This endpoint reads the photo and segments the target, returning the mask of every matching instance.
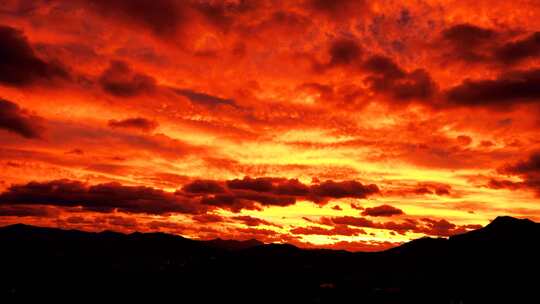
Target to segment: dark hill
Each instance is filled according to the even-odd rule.
[[[303,250],[290,245],[263,244],[255,240],[241,241],[220,240],[198,241],[161,233],[140,233],[124,234],[107,231],[98,233],[35,227],[19,224],[0,228],[0,302],[41,300],[39,301],[84,301],[137,300],[149,297],[158,302],[168,300],[183,303],[215,302],[236,303],[473,303],[499,302],[504,299],[517,303],[536,294],[540,252],[539,248],[540,224],[510,217],[499,217],[486,227],[447,239],[422,238],[384,252],[374,253],[355,253],[327,250]]]
[[[225,240],[221,239],[217,238],[219,239],[207,240],[209,241],[203,241],[205,244],[211,247],[232,250],[241,250],[250,248],[264,245],[264,243],[254,239],[247,240],[243,241],[233,240]]]

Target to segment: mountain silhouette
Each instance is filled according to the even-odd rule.
[[[199,241],[162,233],[137,233],[125,234],[108,231],[98,233],[37,227],[19,224],[0,227],[0,301],[29,301],[35,299],[61,301],[120,299],[124,301],[151,297],[154,301],[172,299],[178,302],[273,303],[482,303],[506,299],[516,303],[536,295],[537,275],[539,269],[539,249],[540,225],[534,221],[499,216],[484,228],[447,238],[421,238],[383,252],[368,253],[327,250],[304,250],[288,244],[264,244],[255,240],[238,241],[217,239],[208,241]]]
[[[224,240],[219,238],[211,240],[205,241],[204,242],[205,244],[212,247],[231,250],[241,250],[250,248],[264,245],[264,243],[259,241],[255,239],[246,240],[242,241],[234,240]]]
[[[486,226],[485,227],[462,234],[450,237],[450,240],[455,241],[467,241],[490,242],[506,242],[525,241],[536,235],[537,238],[540,231],[540,225],[528,219],[519,219],[508,216],[499,216]]]

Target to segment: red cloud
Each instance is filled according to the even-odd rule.
[[[327,229],[315,226],[303,227],[297,227],[290,230],[290,232],[294,234],[307,235],[336,235],[351,236],[355,236],[361,234],[365,234],[365,231],[361,229],[351,228],[344,225],[340,225],[331,229]]]
[[[101,74],[99,81],[104,91],[112,95],[119,97],[133,97],[145,93],[153,92],[156,88],[156,81],[151,77],[144,74],[134,72],[127,63],[120,61],[112,61],[107,69]]]
[[[449,43],[450,51],[448,54],[449,57],[464,61],[470,63],[484,62],[485,60],[489,60],[489,54],[486,54],[486,48],[492,48],[498,35],[495,31],[470,24],[458,24],[442,31],[442,36],[444,41]]]
[[[443,41],[449,43],[451,53],[448,53],[449,57],[464,61],[470,64],[478,63],[501,64],[507,66],[519,64],[523,61],[540,56],[540,32],[534,32],[516,39],[508,39],[511,35],[494,29],[486,28],[471,24],[458,24],[442,31],[442,37]]]
[[[157,122],[143,118],[139,117],[135,117],[137,118],[130,118],[122,120],[110,120],[108,123],[109,126],[113,128],[128,128],[137,129],[148,132],[153,130],[157,128],[159,125]]]
[[[373,91],[388,95],[394,100],[400,101],[417,100],[428,100],[436,94],[437,86],[427,71],[423,69],[417,69],[410,72],[407,72],[402,69],[394,62],[390,58],[382,56],[373,56],[363,63],[363,69],[372,74],[365,79]]]
[[[322,65],[322,68],[343,67],[359,65],[362,54],[362,49],[356,41],[349,39],[338,39],[340,40],[333,41],[329,49],[329,55],[330,57],[328,63]]]
[[[263,219],[275,218],[277,224],[308,218],[322,235],[316,238],[334,241],[330,234],[340,229],[382,229],[394,234],[451,235],[469,228],[463,223],[483,222],[496,211],[535,217],[534,198],[505,190],[499,194],[484,188],[540,192],[540,182],[535,170],[540,92],[540,54],[538,8],[530,1],[519,2],[520,9],[512,10],[513,3],[501,1],[478,1],[473,4],[441,1],[435,7],[424,1],[401,3],[348,0],[254,1],[96,0],[52,1],[13,1],[2,2],[0,34],[0,207],[1,223],[19,221],[66,227],[78,225],[86,229],[153,229],[200,237],[256,236],[268,241],[296,241],[304,236],[273,231],[235,230],[240,227],[278,227]],[[420,219],[438,206],[436,215],[465,204],[459,223],[438,218]],[[400,208],[380,206],[390,198],[414,209],[419,216],[400,214]],[[344,215],[355,213],[359,216],[333,217],[337,199]],[[250,214],[218,215],[218,209],[240,213],[248,209]],[[295,203],[308,201],[319,205],[291,208]],[[164,218],[175,213],[173,220],[187,222],[173,225]],[[277,209],[286,209],[287,219],[276,216]],[[447,204],[444,195],[462,201]],[[329,213],[319,220],[313,214]],[[481,196],[491,203],[477,202]],[[313,176],[313,182],[301,182]]]
[[[264,225],[280,227],[280,226],[265,220],[259,218],[248,216],[236,216],[231,219],[236,220],[243,223],[248,226],[255,226]]]
[[[376,207],[370,208],[365,208],[365,209],[361,214],[365,216],[382,217],[388,217],[396,215],[403,215],[404,213],[402,210],[389,205],[381,205]]]
[[[37,81],[49,81],[55,78],[67,78],[68,74],[66,70],[58,64],[47,62],[37,56],[27,39],[20,30],[7,26],[0,25],[0,45],[2,45],[0,52],[0,84],[15,86],[25,86],[33,83]]]
[[[307,0],[306,3],[307,8],[313,11],[324,15],[334,22],[338,22],[344,19],[347,19],[359,16],[360,15],[365,14],[369,7],[365,0]]]
[[[518,176],[522,178],[524,182],[501,181],[495,180],[491,180],[488,186],[495,189],[504,188],[512,189],[513,190],[526,188],[534,190],[539,197],[540,195],[540,152],[534,152],[526,159],[513,164],[507,165],[500,169],[501,173]]]
[[[323,217],[319,220],[321,224],[332,226],[339,225],[344,225],[365,228],[369,228],[389,230],[402,234],[409,232],[438,236],[448,236],[462,233],[472,229],[476,229],[477,226],[468,226],[470,225],[459,226],[449,222],[444,219],[432,219],[426,218],[422,219],[422,222],[412,219],[405,219],[401,222],[395,222],[391,221],[385,222],[375,222],[361,217],[343,216],[338,217]]]
[[[52,207],[48,207],[27,205],[0,205],[0,216],[4,216],[27,217],[52,217],[57,216],[59,212]]]
[[[201,215],[195,215],[191,218],[194,220],[200,223],[217,223],[224,222],[225,220],[225,218],[221,216],[214,214],[203,214]]]
[[[179,28],[186,22],[187,15],[186,14],[187,5],[183,1],[165,0],[150,1],[140,0],[118,0],[114,1],[100,0],[86,0],[89,8],[95,9],[100,15],[112,18],[117,18],[129,23],[148,29],[158,36],[170,36],[178,32]]]
[[[30,114],[26,111],[22,109],[16,104],[0,98],[0,128],[17,134],[27,138],[39,138],[44,128],[40,123],[41,118]]]

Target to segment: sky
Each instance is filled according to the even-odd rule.
[[[92,231],[159,231],[196,239],[257,239],[264,242],[288,243],[305,248],[329,248],[356,251],[380,251],[423,236],[445,237],[483,227],[500,214],[540,221],[540,8],[536,1],[448,0],[363,1],[359,0],[244,0],[240,1],[170,0],[0,0],[0,225],[18,223]]]

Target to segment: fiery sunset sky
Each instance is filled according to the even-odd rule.
[[[0,225],[20,223],[95,231],[161,231],[198,239],[256,239],[300,246],[357,250],[382,250],[421,236],[447,236],[483,226],[499,214],[540,220],[540,6],[536,0],[374,1],[350,0],[247,0],[241,1],[151,0],[0,0]]]

